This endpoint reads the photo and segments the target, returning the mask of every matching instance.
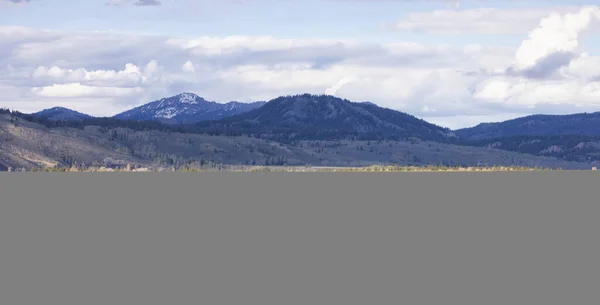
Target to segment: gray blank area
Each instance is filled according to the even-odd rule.
[[[593,172],[537,172],[529,173],[173,173],[132,174],[128,173],[68,174],[14,173],[0,175],[0,305],[135,305],[180,305],[187,304],[228,305],[347,304],[469,305],[598,304],[600,297],[600,174]]]

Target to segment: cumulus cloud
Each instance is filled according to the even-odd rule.
[[[600,8],[596,7],[586,7],[575,13],[569,13],[562,15],[555,13],[541,20],[538,26],[529,34],[529,38],[523,42],[517,51],[515,65],[516,69],[523,71],[542,70],[541,73],[546,73],[543,71],[554,70],[569,63],[579,50],[578,49],[582,35],[586,33],[591,27],[597,24],[600,19]]]
[[[554,13],[540,21],[516,50],[512,64],[503,70],[499,69],[487,74],[480,81],[473,84],[472,104],[498,111],[502,109],[515,111],[544,112],[550,111],[560,112],[597,111],[600,106],[600,57],[592,55],[580,49],[581,42],[589,31],[596,29],[600,18],[600,9],[596,7],[583,7],[579,11],[562,14]]]
[[[575,58],[566,66],[562,67],[560,74],[566,78],[572,79],[576,79],[581,78],[588,80],[598,80],[600,76],[600,57],[596,56],[593,56],[586,52],[582,52],[579,56]]]

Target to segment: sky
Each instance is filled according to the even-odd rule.
[[[385,107],[405,112],[449,128],[470,127],[482,122],[495,122],[531,114],[561,114],[600,111],[600,41],[592,38],[600,33],[600,6],[595,6],[596,1],[533,0],[529,1],[461,0],[94,0],[0,0],[0,106],[29,113],[59,105],[96,116],[110,116],[139,105],[183,92],[191,92],[216,102],[241,101],[267,101],[279,96],[306,93],[334,95],[354,101],[369,101]]]

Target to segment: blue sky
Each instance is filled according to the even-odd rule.
[[[0,0],[0,106],[30,112],[57,105],[68,107],[95,115],[111,115],[126,109],[164,96],[190,91],[217,102],[266,100],[281,95],[307,92],[333,94],[353,100],[368,100],[383,106],[408,112],[445,126],[464,127],[483,121],[496,121],[532,113],[568,113],[600,110],[600,51],[600,43],[589,38],[597,30],[600,11],[592,1],[452,1],[282,0],[162,0],[161,5],[134,5],[135,0],[34,0],[28,1]]]
[[[143,32],[161,34],[198,36],[207,35],[225,36],[232,35],[270,35],[300,38],[353,38],[369,40],[391,41],[401,39],[432,41],[433,37],[394,32],[381,28],[387,23],[392,23],[405,17],[410,12],[457,9],[456,3],[460,3],[459,9],[472,9],[481,7],[481,1],[461,1],[441,0],[437,1],[351,0],[291,0],[287,1],[273,0],[163,0],[161,5],[140,6],[130,5],[107,5],[106,0],[75,1],[69,0],[33,0],[25,5],[15,5],[10,9],[0,10],[0,24],[68,30],[110,30]],[[502,8],[533,8],[537,7],[591,5],[594,1],[512,1],[484,1],[485,7]]]
[[[139,31],[162,34],[183,35],[195,36],[200,35],[222,36],[233,35],[271,35],[300,38],[344,38],[351,37],[371,39],[373,35],[380,39],[395,39],[398,33],[390,33],[381,29],[382,23],[393,21],[401,18],[407,11],[433,9],[448,6],[443,4],[410,4],[399,2],[387,1],[374,5],[368,2],[342,3],[331,1],[252,1],[248,3],[221,1],[166,1],[162,6],[107,6],[101,1],[85,1],[55,0],[53,4],[35,3],[5,12],[1,22],[5,25],[21,25],[59,29]]]

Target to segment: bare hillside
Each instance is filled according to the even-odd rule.
[[[7,115],[0,115],[0,166],[18,168],[30,168],[38,166],[53,166],[59,164],[74,163],[90,165],[94,163],[102,163],[106,158],[110,158],[116,162],[134,162],[138,163],[143,161],[124,153],[75,137],[69,136],[65,130],[52,129]]]

